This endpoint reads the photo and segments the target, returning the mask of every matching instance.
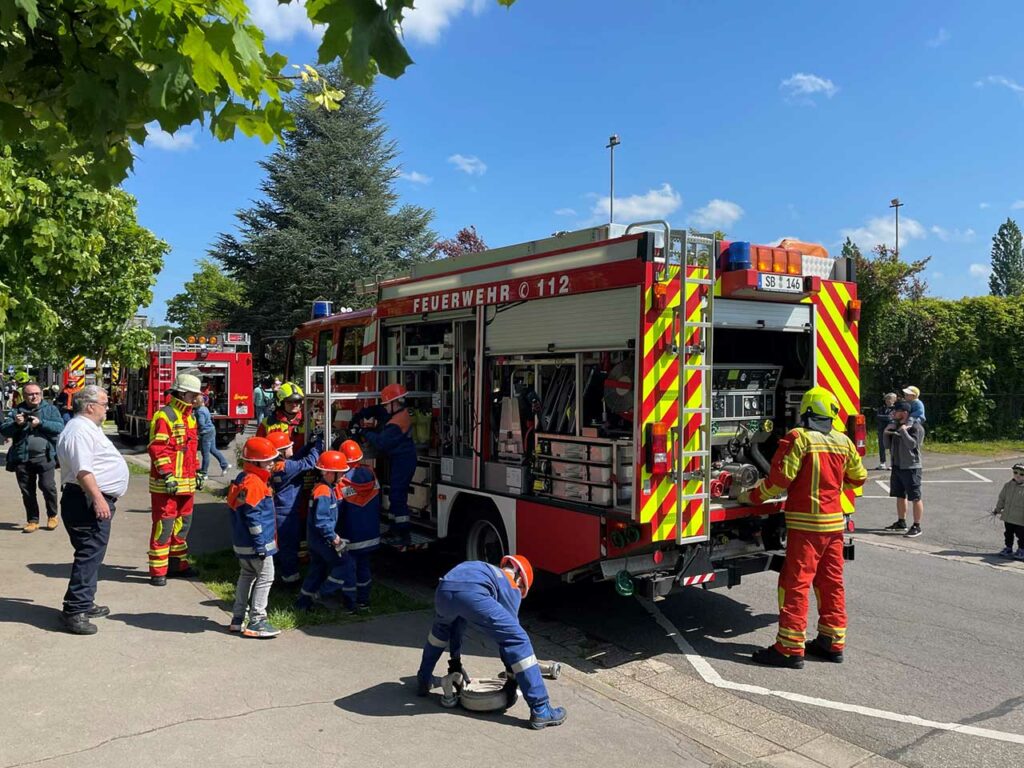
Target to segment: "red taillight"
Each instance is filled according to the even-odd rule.
[[[860,455],[862,456],[866,455],[866,439],[867,435],[866,424],[866,417],[862,414],[857,414],[849,417],[847,427],[849,433]]]
[[[655,564],[661,564],[664,559],[664,553],[660,550],[656,550],[653,554],[652,558]]]
[[[647,424],[647,454],[646,463],[648,472],[653,475],[664,475],[668,473],[668,426],[662,423]]]
[[[861,316],[861,300],[851,300],[847,306],[847,319],[851,322],[859,321]]]

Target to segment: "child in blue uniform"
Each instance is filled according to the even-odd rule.
[[[367,613],[369,609],[372,577],[370,562],[371,554],[378,548],[380,541],[380,486],[372,469],[360,463],[364,457],[359,443],[348,439],[340,447],[348,463],[349,470],[342,480],[342,503],[338,533],[348,542],[347,552],[352,564],[348,574],[354,579],[354,584],[346,581],[346,587],[354,586],[357,613]]]
[[[498,644],[500,656],[509,672],[506,685],[506,700],[509,707],[515,700],[515,687],[519,686],[531,710],[530,725],[534,730],[562,724],[567,716],[563,707],[552,707],[531,642],[518,620],[519,607],[533,580],[532,568],[524,556],[510,555],[502,559],[500,568],[480,561],[470,561],[459,564],[441,579],[435,595],[435,619],[422,654],[421,664],[417,675],[419,696],[426,696],[431,686],[433,671],[445,648],[449,650],[449,674],[460,671],[468,681],[461,659],[462,638],[467,624],[471,624]]]
[[[308,495],[305,491],[306,477],[315,468],[322,446],[322,440],[319,436],[304,445],[293,458],[293,441],[286,431],[272,431],[266,436],[279,452],[279,460],[273,465],[270,483],[274,496],[277,525],[279,551],[275,558],[277,576],[283,584],[297,586],[301,578],[299,567],[299,554],[303,531],[303,509],[308,500]]]
[[[316,467],[321,473],[321,480],[314,486],[307,524],[307,535],[310,551],[310,565],[295,607],[302,610],[310,610],[314,600],[325,600],[340,591],[344,606],[349,610],[355,610],[355,585],[349,587],[346,582],[351,580],[351,561],[345,553],[346,542],[336,532],[338,524],[340,501],[342,495],[341,478],[348,469],[348,464],[343,455],[336,451],[325,451],[318,459]]]

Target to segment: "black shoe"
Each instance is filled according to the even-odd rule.
[[[169,570],[167,575],[170,577],[178,577],[185,578],[198,577],[199,573],[197,569],[193,566],[189,566],[184,569],[178,570]]]
[[[369,605],[370,604],[360,603],[356,605],[354,612],[359,615],[367,615],[371,613],[371,609]]]
[[[109,615],[110,611],[109,607],[94,604],[85,614],[89,619],[101,618]]]
[[[151,585],[161,587],[167,584],[167,576],[151,576],[150,581]]]
[[[905,534],[905,537],[911,538],[919,536],[922,534],[921,526],[917,523],[913,523],[910,527]]]
[[[796,655],[788,655],[782,654],[774,645],[766,648],[760,649],[752,654],[752,658],[755,663],[771,666],[794,669],[802,669],[804,666],[804,660],[802,656]]]
[[[884,528],[883,530],[896,532],[901,531],[907,531],[907,525],[905,520],[898,520],[891,525]]]
[[[842,663],[844,658],[843,651],[833,651],[831,648],[832,642],[830,638],[820,636],[805,644],[805,652],[810,655],[835,663]]]
[[[61,616],[63,625],[70,633],[80,635],[90,635],[94,634],[98,631],[96,626],[90,622],[86,613],[67,614],[62,612]]]
[[[417,686],[416,695],[420,697],[426,697],[432,688],[440,685],[440,681],[434,676],[425,679],[417,674]]]

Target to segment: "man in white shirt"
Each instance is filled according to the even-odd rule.
[[[74,551],[69,587],[64,597],[62,620],[69,633],[86,635],[95,634],[98,629],[89,619],[108,616],[109,608],[94,603],[99,569],[104,557],[109,539],[111,522],[117,499],[127,491],[129,480],[128,464],[101,429],[108,406],[108,396],[105,390],[95,385],[88,385],[75,394],[73,402],[74,416],[61,433],[57,446],[63,485],[60,511]]]

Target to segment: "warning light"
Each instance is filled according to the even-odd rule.
[[[668,473],[668,455],[667,451],[668,435],[668,426],[660,422],[647,425],[648,436],[647,445],[647,468],[649,473],[653,475],[664,475]]]
[[[860,320],[861,314],[861,308],[862,304],[860,300],[851,300],[847,306],[847,317],[850,322],[855,322]]]
[[[658,282],[653,285],[653,305],[656,310],[662,311],[667,308],[667,284]]]
[[[189,344],[193,344],[196,343],[196,337],[194,336],[190,336],[186,339]]]
[[[212,335],[209,339],[209,343],[212,344],[216,344],[217,342],[217,337]]]

